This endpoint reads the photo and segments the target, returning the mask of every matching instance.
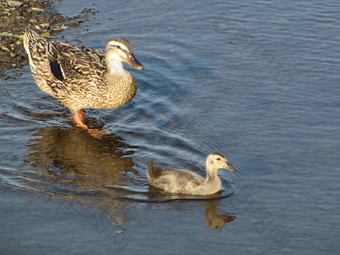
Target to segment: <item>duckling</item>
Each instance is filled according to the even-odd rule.
[[[217,152],[213,152],[208,155],[206,159],[206,168],[207,174],[205,178],[189,170],[184,169],[168,168],[162,168],[154,164],[152,160],[148,162],[147,173],[149,184],[157,188],[164,190],[165,192],[179,194],[202,195],[208,195],[216,193],[220,191],[222,187],[221,181],[217,174],[217,171],[220,167],[236,173],[236,169],[230,165],[225,157],[221,154]]]
[[[49,41],[41,37],[33,30],[28,25],[25,30],[24,39],[24,47],[27,53],[32,74],[39,88],[53,96],[58,101],[69,109],[77,126],[84,129],[88,129],[87,125],[83,122],[85,115],[84,109],[93,108],[111,109],[121,107],[130,101],[136,93],[137,88],[135,79],[130,72],[125,69],[122,63],[124,61],[136,69],[143,70],[144,66],[135,58],[129,41],[123,38],[113,38],[108,41],[104,52],[100,50],[75,46],[68,43]]]

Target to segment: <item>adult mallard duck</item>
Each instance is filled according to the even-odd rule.
[[[162,168],[154,164],[153,161],[149,161],[147,169],[147,175],[149,182],[149,184],[157,188],[164,190],[165,192],[178,194],[201,195],[208,195],[216,193],[220,191],[222,187],[221,181],[217,174],[217,170],[220,168],[223,168],[233,172],[236,172],[235,168],[230,165],[225,157],[219,153],[215,152],[209,154],[206,159],[206,168],[207,174],[205,178],[189,170],[184,169],[168,168]]]
[[[122,38],[112,38],[107,42],[105,52],[96,49],[74,46],[67,43],[50,41],[40,37],[34,30],[27,26],[25,30],[24,39],[24,46],[27,53],[32,74],[37,84],[41,89],[54,97],[63,105],[69,109],[78,127],[88,129],[87,125],[82,121],[85,116],[84,109],[91,108],[96,108],[111,109],[121,107],[130,101],[134,96],[137,89],[136,82],[131,73],[124,68],[122,62],[124,61],[136,69],[143,70],[144,66],[134,57],[129,41]]]

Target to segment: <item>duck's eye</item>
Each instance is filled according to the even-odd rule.
[[[220,159],[222,158],[217,158],[218,161],[222,160]]]
[[[116,48],[121,51],[124,51],[124,49],[118,45],[115,45]]]
[[[121,46],[113,42],[111,44],[110,42],[110,46],[114,47],[120,50],[123,48],[119,47]]]
[[[111,41],[109,45],[117,48],[118,49],[125,51],[128,51],[127,47],[123,44],[119,42],[115,41]]]

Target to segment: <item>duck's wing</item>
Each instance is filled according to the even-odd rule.
[[[204,182],[204,178],[201,176],[189,170],[184,169],[168,168],[164,168],[160,167],[153,163],[153,161],[149,161],[147,169],[147,174],[150,184],[154,186],[165,190],[170,192],[179,193],[185,193],[187,189],[192,189]]]
[[[67,43],[57,42],[50,42],[48,45],[48,57],[51,66],[51,70],[57,79],[62,80],[66,79],[71,80],[85,80],[92,77],[96,77],[99,79],[103,78],[106,71],[104,52],[99,50],[84,47],[84,46],[79,47],[71,45]]]
[[[191,179],[193,180],[188,181],[185,187],[186,190],[191,190],[199,186],[202,182],[202,181],[197,180],[197,178],[195,179]]]
[[[45,38],[41,38],[37,32],[27,26],[25,30],[24,41],[24,46],[29,57],[32,73],[38,84],[44,90],[50,93],[49,90],[64,89],[73,89],[72,87],[104,84],[103,80],[106,71],[105,56],[103,51],[84,47],[83,46],[79,47],[67,43],[50,41],[49,43]],[[49,89],[46,86],[52,87]]]
[[[157,178],[163,176],[174,176],[174,177],[183,179],[189,181],[197,181],[201,180],[201,176],[189,170],[184,169],[170,168],[169,167],[163,168],[154,163],[151,159],[148,163],[147,171],[148,175],[152,178]]]

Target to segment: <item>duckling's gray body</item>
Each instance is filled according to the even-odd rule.
[[[151,185],[164,190],[169,193],[183,193],[186,189],[187,184],[190,182],[193,187],[204,183],[204,178],[201,176],[195,173],[185,169],[162,168],[151,161],[148,164],[148,168],[147,172],[150,186]]]
[[[222,154],[218,153],[212,153],[208,155],[206,162],[207,168],[207,175],[205,179],[203,177],[189,170],[184,169],[168,168],[162,168],[156,165],[151,160],[148,164],[147,173],[149,184],[153,186],[163,190],[168,193],[182,194],[201,195],[208,195],[216,193],[220,191],[222,187],[221,179],[217,175],[217,168],[224,168],[234,172],[236,170],[230,165]]]

